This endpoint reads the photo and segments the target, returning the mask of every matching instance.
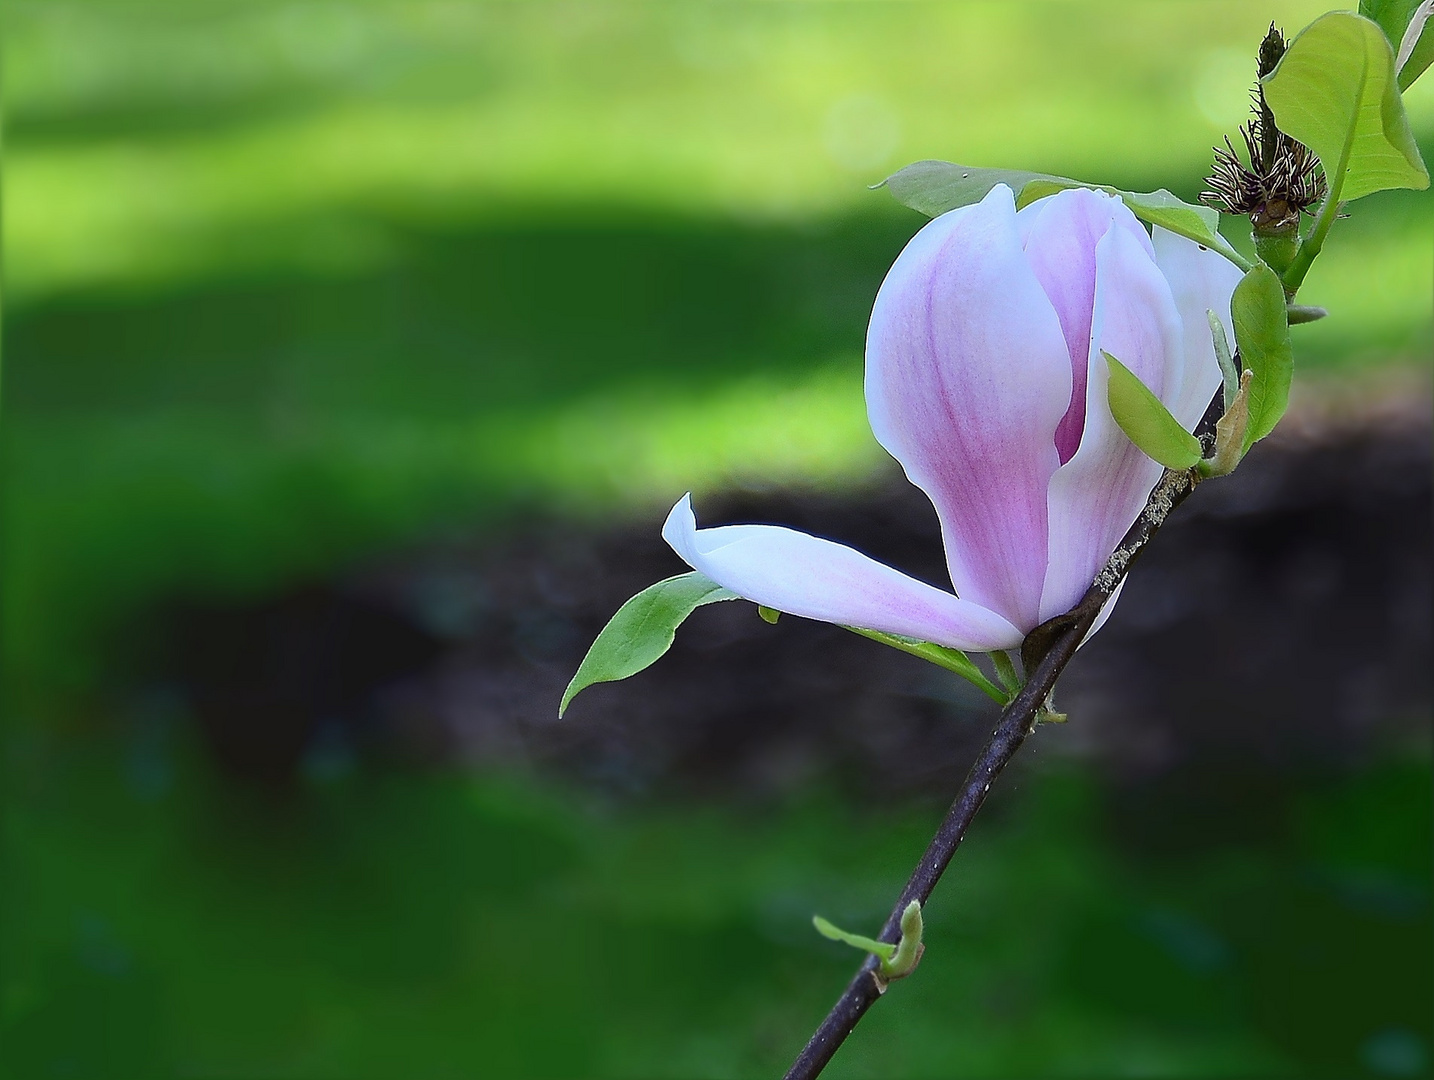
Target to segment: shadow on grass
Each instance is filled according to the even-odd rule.
[[[569,400],[636,380],[710,386],[756,371],[803,371],[841,351],[859,351],[871,302],[890,261],[923,219],[897,208],[799,227],[622,215],[611,210],[495,223],[468,229],[343,218],[326,224],[383,240],[379,265],[319,269],[261,264],[227,279],[180,282],[139,292],[64,296],[13,312],[7,321],[8,407],[24,415],[74,411],[109,413],[188,407],[242,414],[282,408],[471,415]],[[306,234],[317,239],[319,226],[307,219],[271,237],[234,237],[233,244],[302,257]]]

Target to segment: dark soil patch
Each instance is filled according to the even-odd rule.
[[[245,609],[189,607],[176,614],[172,670],[220,763],[234,774],[278,786],[357,754],[553,772],[615,794],[772,797],[816,780],[867,796],[950,793],[987,730],[995,707],[955,677],[833,627],[790,617],[770,627],[745,603],[713,605],[694,614],[668,656],[632,681],[589,689],[560,723],[555,712],[563,687],[603,622],[632,592],[685,568],[659,539],[657,515],[637,523],[592,533],[562,522],[534,522],[468,548],[427,549]],[[1112,620],[1073,663],[1058,693],[1071,722],[1041,732],[1040,752],[1087,755],[1124,781],[1161,780],[1173,805],[1189,777],[1190,798],[1212,799],[1295,772],[1349,767],[1426,728],[1431,710],[1431,481],[1428,410],[1422,406],[1366,415],[1357,422],[1298,424],[1258,449],[1233,478],[1199,489],[1140,562]],[[937,584],[945,579],[937,522],[925,498],[895,474],[849,493],[739,492],[698,499],[702,522],[774,521],[839,539]]]

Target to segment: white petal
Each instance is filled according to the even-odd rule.
[[[1168,387],[1163,399],[1178,422],[1188,431],[1194,430],[1222,381],[1206,312],[1215,310],[1233,349],[1234,341],[1230,310],[1231,294],[1243,275],[1241,270],[1227,259],[1189,239],[1156,226],[1153,232],[1155,259],[1170,287],[1182,324],[1184,368],[1178,386]]]
[[[1016,647],[1024,634],[1001,616],[977,604],[913,579],[848,547],[790,529],[766,525],[736,525],[697,530],[688,495],[675,505],[663,528],[662,536],[690,566],[746,599],[786,613],[847,626],[898,634],[962,650],[987,651]]]
[[[1084,647],[1091,639],[1106,623],[1113,611],[1129,577],[1123,577],[1110,596],[1102,606],[1090,629],[1082,640],[1079,647]]]

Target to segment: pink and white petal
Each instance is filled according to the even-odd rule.
[[[1139,239],[1153,257],[1153,250],[1148,233],[1135,216],[1118,197],[1096,189],[1075,188],[1062,191],[1027,204],[1016,213],[1017,229],[1021,244],[1025,247],[1035,221],[1051,204],[1052,200],[1067,191],[1078,190],[1088,190],[1119,204],[1119,210],[1113,210],[1113,218]]]
[[[746,599],[786,613],[832,623],[907,636],[953,648],[978,652],[1018,646],[1025,635],[1001,616],[973,602],[918,581],[851,548],[795,530],[769,525],[732,525],[698,530],[688,495],[675,505],[661,531],[665,540],[694,569]]]
[[[1024,242],[1027,259],[1057,313],[1072,362],[1073,386],[1070,404],[1056,431],[1056,443],[1061,463],[1068,461],[1078,449],[1084,425],[1086,382],[1096,275],[1096,246],[1115,223],[1127,231],[1154,255],[1151,243],[1142,226],[1119,198],[1087,188],[1068,189],[1031,205],[1043,209],[1029,227]]]
[[[1035,222],[1044,210],[1049,197],[1030,203],[1016,211],[1015,218],[1017,233],[1019,242],[1023,248],[1026,246],[1030,232]]]
[[[1233,349],[1234,341],[1230,309],[1231,294],[1243,275],[1241,270],[1223,256],[1187,238],[1158,227],[1154,230],[1155,259],[1170,286],[1183,325],[1184,371],[1178,387],[1168,387],[1165,403],[1180,424],[1191,432],[1204,414],[1222,381],[1206,313],[1215,310]]]
[[[1151,258],[1125,230],[1113,227],[1097,246],[1097,280],[1087,393],[1086,423],[1079,450],[1052,478],[1050,489],[1050,561],[1040,607],[1041,620],[1066,612],[1078,601],[1140,511],[1163,468],[1133,445],[1111,416],[1107,395],[1109,371],[1102,349],[1117,357],[1158,396],[1180,378],[1182,326],[1168,285]]]
[[[980,203],[939,216],[919,232],[894,263],[876,299],[867,338],[866,395],[871,426],[879,442],[904,466],[907,476],[931,498],[940,520],[952,579],[958,593],[1027,630],[1036,625],[1047,555],[1047,486],[1059,463],[1053,435],[1070,402],[1071,370],[1058,318],[1019,246],[1011,190],[999,185]]]

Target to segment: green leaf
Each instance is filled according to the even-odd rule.
[[[1293,355],[1289,332],[1284,289],[1279,277],[1268,267],[1262,264],[1245,275],[1237,285],[1232,296],[1231,311],[1239,357],[1243,367],[1251,373],[1248,395],[1249,422],[1244,436],[1244,450],[1270,433],[1286,411],[1293,371]]]
[[[1360,0],[1358,7],[1358,14],[1376,23],[1384,32],[1388,40],[1396,51],[1404,37],[1406,30],[1422,0]]]
[[[1202,448],[1198,439],[1183,429],[1155,394],[1110,353],[1102,351],[1109,365],[1108,398],[1112,414],[1120,427],[1137,447],[1159,463],[1172,470],[1186,470],[1200,462]]]
[[[563,695],[559,709],[560,718],[579,691],[596,683],[624,679],[645,669],[662,656],[674,642],[676,629],[697,607],[720,601],[738,599],[737,595],[695,571],[656,583],[630,599],[618,610],[593,643]]]
[[[1036,180],[1052,182],[1057,185],[1053,190],[1079,185],[1076,181],[1031,171],[970,167],[937,160],[925,160],[908,165],[875,186],[887,188],[898,202],[933,218],[952,209],[980,202],[997,184],[1007,184],[1016,195],[1018,208],[1041,196],[1024,197],[1026,185]]]
[[[1038,200],[1068,189],[1077,188],[1098,189],[1114,194],[1116,189],[1085,183],[1071,179],[1036,174],[1016,191],[1016,206],[1018,210],[1023,208]]]
[[[1430,179],[1411,132],[1394,74],[1394,53],[1384,32],[1376,22],[1348,12],[1331,12],[1314,21],[1294,39],[1273,72],[1262,80],[1265,96],[1281,130],[1308,146],[1322,159],[1332,199],[1349,201],[1387,188],[1427,188]]]
[[[1012,697],[1022,688],[1024,682],[1016,670],[1010,655],[1005,650],[994,650],[989,654],[1001,685]]]
[[[1434,2],[1421,4],[1417,15],[1406,31],[1406,36],[1398,48],[1396,61],[1398,86],[1401,92],[1407,90],[1434,62]]]
[[[1207,309],[1207,319],[1211,332],[1214,349],[1223,380],[1223,405],[1228,411],[1238,392],[1240,373],[1235,364],[1223,326],[1213,309]]]
[[[1418,78],[1434,59],[1434,32],[1430,32],[1429,19],[1434,0],[1360,0],[1359,14],[1377,23],[1384,32],[1395,53],[1399,89],[1404,90]]]
[[[1184,202],[1164,188],[1150,193],[1128,192],[1105,188],[1119,194],[1137,218],[1192,240],[1201,245],[1215,250],[1243,269],[1248,269],[1252,264],[1233,249],[1218,231],[1219,214],[1211,208]]]
[[[999,704],[1005,705],[1012,697],[989,679],[965,652],[905,636],[849,626],[845,628],[860,635],[931,662],[970,681]]]
[[[830,940],[841,942],[867,952],[875,954],[885,962],[890,962],[897,952],[898,945],[881,942],[868,937],[847,932],[839,928],[821,916],[814,915],[812,920],[815,928],[822,936]]]
[[[907,977],[914,971],[925,950],[923,941],[924,923],[920,901],[913,899],[904,908],[900,919],[901,937],[896,945],[842,930],[823,917],[814,915],[812,921],[814,926],[823,937],[849,945],[878,957],[880,961],[878,966],[879,982],[883,990],[888,982]]]
[[[996,184],[1006,183],[1014,192],[1017,209],[1067,188],[1083,187],[1120,196],[1137,218],[1188,238],[1217,251],[1245,270],[1252,264],[1230,246],[1217,231],[1218,213],[1206,207],[1186,203],[1164,189],[1149,193],[1129,192],[1105,185],[1096,185],[1050,174],[1015,170],[979,168],[939,161],[921,161],[904,168],[882,182],[899,202],[930,217],[982,200]]]
[[[920,901],[913,899],[905,907],[900,921],[901,937],[894,953],[889,959],[884,959],[880,966],[881,974],[888,979],[905,978],[914,970],[924,951],[924,922]]]

